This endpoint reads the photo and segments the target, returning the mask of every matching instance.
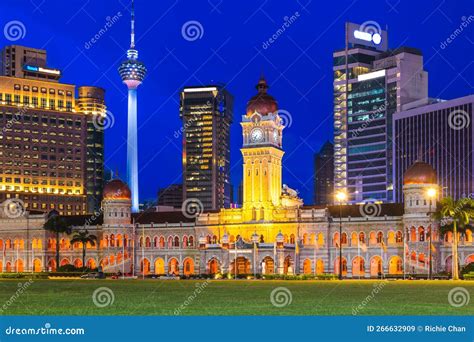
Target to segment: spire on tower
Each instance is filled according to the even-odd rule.
[[[134,5],[134,0],[132,0],[131,9],[131,36],[130,49],[134,49],[135,47],[135,33],[134,26],[135,22]]]

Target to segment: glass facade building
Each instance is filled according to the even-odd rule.
[[[333,53],[334,91],[334,190],[347,192],[349,203],[358,203],[369,199],[387,202],[393,201],[392,166],[392,115],[401,109],[403,104],[427,98],[427,74],[423,69],[423,60],[421,52],[415,49],[406,47],[393,50],[382,50],[361,44],[349,44],[346,38],[346,49]]]
[[[231,199],[230,170],[230,128],[233,118],[233,96],[221,86],[211,86],[201,87],[187,87],[181,92],[180,107],[180,114],[183,124],[183,200],[196,199],[201,202],[205,210],[215,210],[230,206]]]

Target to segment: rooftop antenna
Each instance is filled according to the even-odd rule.
[[[132,0],[131,9],[131,36],[130,49],[134,49],[135,47],[135,33],[134,26],[135,21],[134,6],[134,0]]]

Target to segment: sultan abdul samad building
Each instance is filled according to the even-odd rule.
[[[101,212],[94,215],[68,216],[63,218],[77,230],[87,229],[99,239],[96,247],[87,246],[86,264],[91,267],[102,266],[105,272],[133,271],[137,274],[176,274],[188,276],[193,274],[218,273],[308,274],[339,273],[339,234],[341,224],[342,259],[343,275],[349,277],[374,277],[382,274],[401,275],[405,267],[406,273],[428,273],[429,257],[431,251],[433,273],[451,269],[451,234],[441,239],[438,233],[438,224],[431,221],[429,213],[435,208],[435,200],[427,197],[428,189],[437,189],[435,172],[428,164],[418,161],[404,175],[404,204],[382,204],[348,205],[321,207],[304,206],[296,191],[282,184],[283,138],[284,130],[275,99],[267,93],[267,82],[261,78],[257,86],[258,93],[250,99],[241,122],[243,133],[243,207],[239,208],[193,214],[194,207],[184,208],[179,212],[159,212],[131,213],[131,192],[126,184],[116,178],[105,186]],[[55,270],[55,235],[42,229],[47,215],[28,212],[13,216],[10,208],[6,207],[0,211],[3,216],[0,220],[0,248],[3,252],[0,262],[0,269],[5,272]],[[78,244],[70,245],[70,234],[60,237],[60,265],[71,264],[82,267],[82,247]],[[474,247],[472,243],[472,232],[468,232],[460,241],[459,256],[461,265],[474,261]],[[429,231],[431,225],[433,229],[431,249]]]

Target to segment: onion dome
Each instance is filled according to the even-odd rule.
[[[435,171],[431,165],[421,161],[416,161],[413,165],[408,168],[404,175],[404,185],[413,184],[437,184],[437,176]]]
[[[283,243],[284,241],[284,236],[281,232],[280,230],[276,237],[276,242],[279,243]]]
[[[256,86],[258,93],[249,100],[247,104],[247,108],[246,112],[248,117],[255,112],[257,112],[263,116],[268,115],[266,114],[277,112],[278,108],[277,102],[271,95],[267,94],[268,85],[263,75]]]
[[[112,200],[116,199],[121,200],[131,200],[131,192],[127,184],[122,181],[123,180],[117,179],[113,179],[105,185],[103,192],[103,198],[107,200]]]

